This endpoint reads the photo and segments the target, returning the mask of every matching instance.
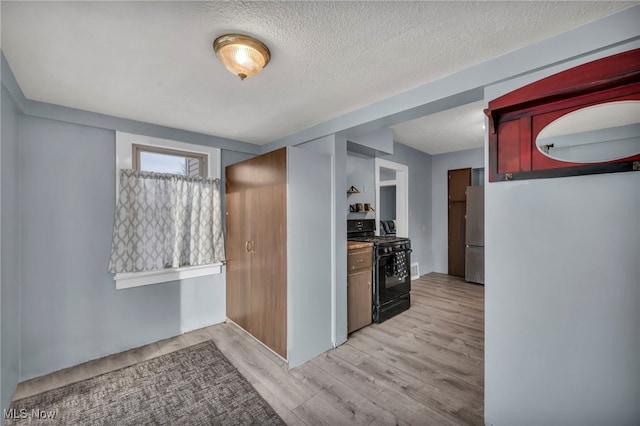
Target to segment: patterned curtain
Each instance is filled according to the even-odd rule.
[[[221,222],[220,187],[220,179],[215,179],[128,170],[121,170],[118,205],[116,211],[112,248],[109,270],[113,273],[146,271],[216,263],[224,261],[224,245]]]

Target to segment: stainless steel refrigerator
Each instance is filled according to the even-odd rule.
[[[469,186],[466,190],[466,221],[465,225],[466,229],[465,266],[465,281],[484,284],[484,186]]]

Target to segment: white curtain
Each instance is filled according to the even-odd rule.
[[[121,170],[118,204],[116,210],[112,249],[109,270],[113,273],[146,271],[216,263],[224,261],[224,244],[221,222],[220,183],[219,179],[215,179],[128,170]]]

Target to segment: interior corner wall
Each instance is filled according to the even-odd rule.
[[[225,274],[119,290],[115,290],[113,275],[108,272],[115,210],[115,130],[23,115],[20,121],[20,147],[19,168],[22,196],[20,202],[22,258],[29,261],[22,264],[21,317],[21,355],[20,380],[25,380],[110,354],[122,351],[225,320]],[[238,160],[223,151],[222,163]]]
[[[479,168],[484,167],[484,148],[473,149],[435,155],[432,156],[432,180],[433,184],[432,201],[433,256],[433,272],[448,273],[448,172],[450,170],[468,168]]]
[[[507,182],[494,182],[486,184],[485,251],[485,421],[487,425],[585,425],[589,424],[626,425],[637,424],[640,419],[640,278],[640,172],[622,172],[618,173]],[[485,89],[485,103],[529,83],[580,64],[616,53],[640,47],[637,42],[625,44],[492,86]]]
[[[347,187],[347,142],[345,138],[334,134],[299,145],[298,147],[332,156],[333,164],[334,230],[333,269],[334,267],[332,314],[332,337],[334,345],[337,346],[347,341],[347,248],[346,225],[348,204],[344,195]]]
[[[19,170],[18,166],[19,124],[19,108],[2,83],[0,96],[1,102],[0,196],[0,327],[0,410],[8,409],[19,378],[20,356],[20,253],[19,230],[20,226],[19,203]]]
[[[294,368],[331,349],[335,342],[333,325],[334,309],[334,300],[335,239],[333,234],[335,219],[334,200],[333,155],[302,147],[288,147],[287,152],[287,210],[286,214],[287,282],[287,360],[290,368]],[[314,206],[314,208],[300,208],[303,206]],[[314,250],[309,250],[311,241]]]
[[[341,344],[347,341],[347,239],[347,214],[348,206],[346,198],[340,193],[343,188],[347,188],[347,176],[346,172],[347,152],[347,139],[335,134],[334,151],[334,167],[336,194],[335,201],[335,240],[336,244],[335,257],[336,266],[335,270],[336,278],[336,313],[335,317],[336,325],[336,338],[335,342],[336,346]]]
[[[386,127],[379,130],[372,131],[362,134],[348,136],[349,142],[351,142],[360,145],[364,147],[371,152],[375,152],[392,154],[394,150],[393,130],[389,127]]]

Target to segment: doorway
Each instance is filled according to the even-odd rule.
[[[466,200],[466,188],[471,185],[471,168],[451,170],[448,171],[448,274],[460,277],[465,277],[465,246],[466,232],[465,228]]]
[[[395,225],[395,234],[399,237],[409,237],[408,228],[408,166],[379,158],[375,158],[375,170],[376,208],[381,209],[382,207],[383,211],[378,210],[377,214],[378,222],[382,220],[394,221]],[[380,223],[376,224],[376,235],[383,235]],[[388,208],[389,204],[393,204],[395,208]]]

